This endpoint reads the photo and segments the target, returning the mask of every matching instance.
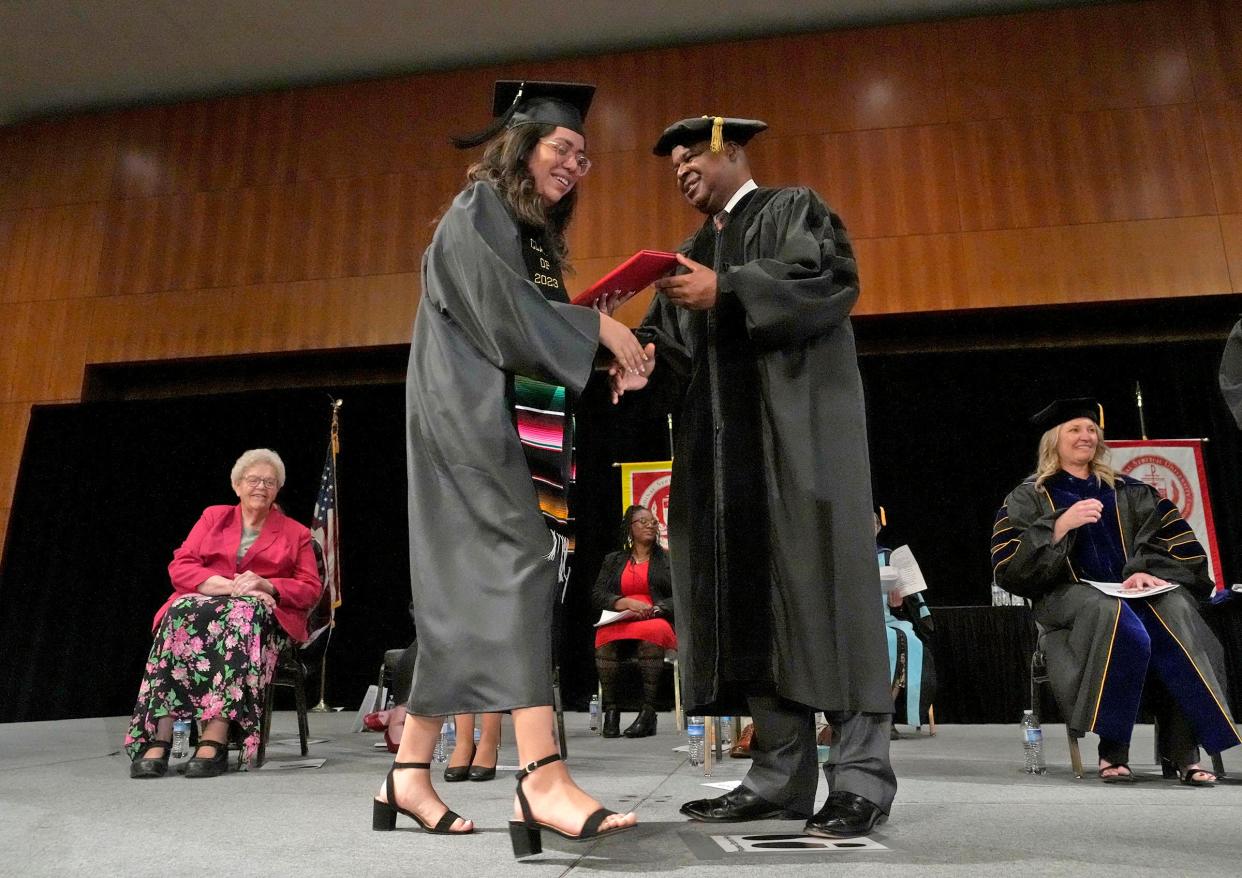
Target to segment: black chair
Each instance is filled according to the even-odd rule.
[[[293,690],[297,715],[301,755],[308,756],[309,725],[305,688],[308,672],[303,660],[314,647],[320,643],[331,627],[332,607],[332,595],[327,585],[323,551],[318,541],[312,540],[322,585],[319,601],[308,616],[308,630],[312,633],[307,642],[299,645],[288,641],[281,651],[273,677],[265,691],[263,716],[261,726],[259,746],[255,762],[255,768],[261,767],[265,760],[276,686],[283,686]]]
[[[1040,718],[1043,712],[1043,686],[1048,683],[1048,673],[1046,656],[1043,644],[1043,632],[1041,631],[1030,661],[1030,680],[1029,684],[1030,708],[1036,721],[1040,723]],[[1067,725],[1067,736],[1072,768],[1076,779],[1083,778],[1083,767],[1079,742],[1083,732],[1072,729]]]
[[[1033,714],[1038,722],[1042,712],[1043,698],[1042,686],[1048,683],[1048,676],[1046,656],[1044,650],[1044,631],[1040,629],[1036,648],[1032,655],[1030,665],[1030,705]],[[1067,723],[1067,736],[1072,766],[1075,777],[1080,780],[1084,774],[1080,750],[1079,739],[1083,736],[1083,732],[1070,728]],[[1173,779],[1178,776],[1177,769],[1168,758],[1161,753],[1160,746],[1159,719],[1157,715],[1154,719],[1154,759],[1161,767],[1163,778]],[[1226,777],[1226,772],[1221,753],[1209,753],[1214,773],[1219,777]]]

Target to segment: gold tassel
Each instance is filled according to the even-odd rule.
[[[705,116],[702,118],[713,118],[712,132],[710,141],[709,148],[712,153],[719,153],[723,151],[724,147],[723,129],[724,121],[724,117],[713,117]]]
[[[879,515],[881,526],[883,527],[887,526],[886,517],[886,513],[884,507],[880,505],[879,510]]]
[[[1097,406],[1099,411],[1099,426],[1102,431],[1105,423],[1104,416],[1104,411],[1102,405],[1097,402]]]

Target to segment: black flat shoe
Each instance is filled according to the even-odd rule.
[[[515,858],[542,853],[541,832],[547,830],[563,838],[573,841],[585,841],[612,835],[633,828],[632,824],[601,831],[599,828],[606,818],[618,813],[601,807],[588,816],[579,833],[575,835],[569,834],[558,828],[535,820],[522,786],[524,778],[538,768],[562,759],[558,753],[528,764],[517,773],[517,795],[523,816],[523,821],[509,821],[509,832]]]
[[[887,818],[885,814],[877,805],[862,797],[846,791],[831,793],[821,809],[808,820],[804,830],[807,834],[836,839],[851,838],[866,835],[878,823]]]
[[[603,719],[603,724],[601,732],[601,736],[605,738],[618,738],[621,734],[619,725],[620,717],[620,712],[618,708],[608,708],[604,710]]]
[[[715,798],[696,800],[683,804],[679,810],[683,814],[696,820],[707,822],[743,822],[768,819],[806,819],[807,814],[794,811],[768,801],[744,786],[740,786],[725,794]]]
[[[1119,762],[1099,767],[1097,773],[1098,777],[1103,783],[1110,784],[1133,784],[1137,780],[1130,767],[1127,763]],[[1106,776],[1103,772],[1115,769],[1116,773]]]
[[[163,777],[167,774],[170,753],[172,745],[170,741],[161,741],[157,740],[145,743],[134,757],[130,767],[130,778],[135,779],[151,779]],[[164,756],[157,758],[145,758],[146,753],[157,747],[164,747]]]
[[[446,767],[443,774],[444,780],[449,783],[458,782],[463,782],[471,778],[469,776],[471,768],[471,764],[477,748],[472,747],[471,759],[465,765]]]
[[[1217,782],[1217,776],[1212,772],[1205,769],[1196,767],[1196,768],[1179,769],[1178,775],[1180,782],[1185,785],[1199,787],[1208,787],[1215,786]]]
[[[225,774],[228,769],[228,744],[209,740],[201,740],[194,756],[187,761],[183,775],[188,778],[211,778]],[[198,755],[204,747],[214,747],[214,755],[208,758]]]
[[[431,770],[431,763],[412,763],[394,762],[386,778],[386,788],[387,802],[373,799],[373,831],[391,831],[395,829],[397,813],[403,814],[413,819],[423,831],[431,834],[460,835],[472,834],[475,829],[453,831],[451,827],[456,820],[463,818],[449,808],[434,825],[430,825],[422,820],[418,815],[397,805],[393,773],[399,769]]]
[[[654,709],[649,706],[643,706],[639,714],[630,726],[625,729],[623,735],[628,738],[638,738],[656,735],[657,715]]]

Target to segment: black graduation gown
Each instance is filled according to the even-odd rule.
[[[1053,543],[1053,528],[1073,497],[1058,505],[1046,485],[1037,486],[1032,476],[1011,491],[997,515],[991,545],[994,578],[999,587],[1031,600],[1035,618],[1043,631],[1050,685],[1070,729],[1095,732],[1103,726],[1107,684],[1119,685],[1117,676],[1126,670],[1114,650],[1123,600],[1104,596],[1081,579],[1121,582],[1137,571],[1182,584],[1179,588],[1148,598],[1128,600],[1149,605],[1176,643],[1177,656],[1191,669],[1182,696],[1199,689],[1206,708],[1191,718],[1201,732],[1200,740],[1214,752],[1239,742],[1224,698],[1223,650],[1198,613],[1197,600],[1209,597],[1212,589],[1205,552],[1175,506],[1144,482],[1118,475],[1101,521],[1072,530],[1058,543]],[[1094,560],[1095,572],[1084,569],[1082,560],[1075,562],[1077,544],[1089,539],[1090,552],[1077,553]],[[1118,557],[1109,562],[1113,544],[1119,549]]]
[[[530,245],[491,184],[475,182],[460,193],[441,220],[423,259],[423,291],[415,322],[407,380],[407,459],[412,607],[418,630],[418,659],[409,704],[412,713],[431,716],[551,704],[552,691],[551,625],[557,578],[553,539],[543,517],[514,422],[512,376],[523,375],[581,391],[589,378],[598,345],[599,315],[590,309],[550,300],[533,280],[523,254]]]
[[[814,192],[806,188],[758,189],[738,203],[717,247],[717,234],[710,219],[682,250],[718,272],[719,300],[711,312],[685,312],[658,295],[644,323],[654,331],[659,361],[653,381],[654,396],[680,403],[669,515],[670,548],[687,711],[728,716],[746,712],[745,692],[758,686],[815,709],[892,713],[886,645],[873,537],[871,489],[863,394],[849,314],[859,294],[856,263],[843,225]]]

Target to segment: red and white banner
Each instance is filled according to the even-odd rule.
[[[1173,439],[1169,440],[1107,440],[1112,452],[1110,463],[1117,472],[1146,482],[1177,507],[1207,551],[1211,576],[1218,590],[1228,587],[1223,578],[1219,551],[1203,458],[1202,440],[1197,439]]]
[[[659,542],[666,551],[668,547],[668,507],[671,482],[671,461],[620,463],[622,473],[622,511],[635,504],[647,507],[656,519],[659,526]]]

